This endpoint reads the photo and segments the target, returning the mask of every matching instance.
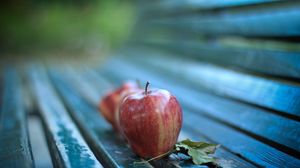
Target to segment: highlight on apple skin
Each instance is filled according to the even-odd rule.
[[[98,107],[100,112],[107,121],[112,125],[114,129],[118,131],[119,129],[118,125],[115,120],[116,118],[115,112],[116,113],[118,113],[121,102],[128,94],[136,92],[140,90],[140,89],[137,83],[132,81],[127,81],[123,83],[121,87],[117,88],[117,89],[106,94],[101,100]]]
[[[135,153],[144,158],[152,158],[164,154],[169,151],[173,148],[177,141],[180,130],[182,126],[182,109],[175,96],[166,90],[158,89],[154,89],[148,92],[147,85],[145,91],[132,94],[126,97],[121,105],[120,114],[119,113],[120,121],[121,131],[124,136]]]

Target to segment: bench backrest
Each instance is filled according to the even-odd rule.
[[[140,45],[171,52],[182,57],[189,57],[199,61],[208,62],[228,67],[240,69],[259,74],[287,78],[300,78],[300,57],[299,59],[300,47],[299,41],[300,35],[300,1],[283,1],[261,0],[247,1],[241,0],[218,1],[214,2],[190,1],[185,2],[179,1],[164,0],[149,3],[145,2],[140,4],[145,8],[141,7],[140,16],[134,34],[135,36],[132,41]]]

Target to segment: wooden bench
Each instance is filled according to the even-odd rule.
[[[163,0],[152,2],[142,1],[138,3],[139,17],[132,37],[128,44],[103,64],[91,67],[62,66],[33,64],[23,69],[12,67],[6,68],[0,76],[0,108],[0,167],[34,167],[34,154],[31,149],[27,126],[28,110],[24,101],[31,101],[32,109],[42,122],[52,161],[54,167],[210,167],[214,165],[193,165],[190,161],[179,160],[175,157],[166,158],[143,164],[135,164],[143,160],[133,153],[126,143],[113,131],[111,127],[102,117],[97,109],[98,102],[106,92],[120,85],[124,80],[137,79],[144,83],[149,80],[152,87],[165,88],[175,94],[183,108],[183,126],[179,139],[188,138],[221,144],[215,155],[218,159],[218,165],[222,167],[300,167],[300,161],[300,44],[300,1],[278,1],[264,0],[244,1],[240,0],[208,2],[196,1]],[[31,98],[25,95],[26,90],[32,94]],[[29,87],[23,87],[26,83]]]

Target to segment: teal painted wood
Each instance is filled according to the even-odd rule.
[[[20,77],[14,68],[8,68],[3,71],[4,72],[3,79],[3,94],[1,94],[1,99],[2,101],[0,105],[1,109],[0,116],[0,167],[15,167],[13,168],[21,167],[28,168],[35,167],[34,164],[31,148],[29,139],[27,123],[26,112],[25,112],[22,98],[21,81]]]
[[[89,100],[93,99],[93,95],[85,94],[90,92],[84,92],[81,88],[88,85],[90,89],[91,88],[100,95],[103,95],[101,94],[108,91],[108,90],[104,88],[100,89],[94,89],[98,86],[104,85],[103,84],[103,83],[107,84],[107,81],[104,81],[104,78],[95,73],[95,71],[89,71],[88,73],[84,72],[73,71],[73,72],[67,71],[69,72],[65,71],[64,72],[61,76],[66,76],[68,77],[63,79],[67,79],[69,80],[69,84],[64,84],[68,86],[74,85],[72,86],[81,93],[78,93]],[[251,164],[241,159],[229,152],[221,148],[219,153],[218,151],[216,156],[220,158],[220,162],[221,166],[226,166],[230,165],[233,167],[254,167]],[[177,165],[179,165],[182,167],[189,167],[193,166],[188,163],[190,162],[179,161],[173,162],[170,160],[166,159],[164,160],[159,160],[154,162],[150,162],[153,166],[158,167],[173,167]],[[183,138],[187,138],[186,134],[187,135],[189,135],[189,138],[197,139],[201,138],[201,140],[209,141],[206,139],[198,133],[189,132],[187,128],[185,126],[181,132],[181,139]],[[88,76],[93,76],[93,78],[92,79]],[[112,85],[107,88],[112,88]],[[195,164],[194,167],[196,167]],[[118,83],[120,82],[115,82]]]
[[[259,73],[276,76],[294,78],[300,78],[300,51],[282,51],[277,48],[254,49],[249,48],[231,47],[227,47],[219,43],[210,44],[209,42],[203,44],[187,39],[186,40],[180,39],[170,39],[162,41],[157,40],[155,41],[150,41],[148,40],[143,42],[139,41],[136,42],[137,46],[132,47],[130,54],[139,55],[141,54],[146,55],[150,55],[152,49],[152,54],[160,54],[156,51],[169,52],[169,54],[164,54],[167,55],[177,56],[180,57],[184,56],[198,61],[215,63],[215,64],[248,70]],[[138,50],[136,49],[142,47],[147,48]],[[155,49],[156,53],[153,52]]]
[[[83,135],[91,147],[96,156],[101,162],[105,167],[152,167],[148,164],[134,165],[134,161],[135,162],[143,161],[139,157],[135,155],[122,139],[118,136],[104,119],[100,115],[96,107],[91,105],[92,103],[85,99],[86,97],[81,95],[80,90],[75,90],[74,87],[78,89],[78,85],[70,81],[70,76],[66,75],[59,75],[59,73],[51,69],[50,75],[54,85],[56,87],[69,110],[70,114],[77,124]],[[103,94],[104,92],[98,93]]]
[[[254,164],[249,161],[246,161],[243,159],[237,156],[233,153],[221,146],[218,149],[214,155],[218,160],[218,165],[222,167],[237,167],[241,168],[245,167],[246,168],[256,167],[259,166]],[[187,124],[184,124],[180,134],[179,140],[183,140],[188,138],[193,140],[200,141],[208,142],[217,144],[219,142],[216,142],[206,137],[200,130],[196,129],[193,127],[188,127]],[[185,162],[185,166],[187,167],[191,167],[193,166]],[[180,166],[183,166],[183,163],[181,163]]]
[[[3,89],[3,76],[2,75],[4,74],[0,73],[0,110],[2,106],[2,102],[3,103],[2,101]],[[0,117],[1,115],[1,109],[0,111]],[[4,70],[0,69],[1,72]]]
[[[217,11],[203,12],[199,11],[192,13],[183,14],[179,12],[179,14],[162,16],[158,16],[154,14],[150,14],[146,17],[140,19],[139,29],[152,29],[155,27],[166,27],[170,29],[177,29],[181,31],[187,31],[202,34],[208,34],[212,36],[223,35],[232,35],[272,37],[287,37],[300,36],[300,5],[299,1],[283,1],[280,3],[270,3],[267,5],[256,6],[245,8],[233,8]]]
[[[248,159],[263,167],[298,167],[300,163],[300,160],[294,157],[290,156],[267,145],[261,142],[251,138],[249,136],[240,133],[219,123],[215,122],[204,117],[193,113],[188,111],[185,112],[191,115],[186,115],[184,116],[186,120],[185,124],[189,125],[191,127],[200,131],[204,134],[208,135],[209,138],[214,139],[218,143],[223,145],[227,148],[234,152],[239,153],[243,157]],[[201,126],[195,128],[195,123],[201,123]]]
[[[88,69],[82,70],[77,70],[71,67],[68,67],[62,70],[64,75],[66,79],[68,79],[72,81],[70,85],[71,85],[76,88],[82,97],[92,105],[94,106],[98,106],[100,101],[101,97],[102,96],[108,92],[113,90],[112,85],[98,75],[94,72]],[[96,86],[92,84],[96,82],[101,84],[100,85],[96,87]],[[79,73],[83,75],[78,75]]]
[[[146,43],[144,46],[152,47],[155,43],[157,47],[162,48],[168,44],[168,46],[180,47],[181,50],[189,50],[185,48],[191,46],[191,48],[196,49],[203,46],[211,47],[217,49],[227,48],[228,49],[260,50],[265,51],[270,51],[293,52],[300,52],[300,44],[295,41],[291,41],[287,39],[265,38],[252,38],[240,36],[206,36],[204,32],[204,34],[196,34],[190,31],[180,31],[176,29],[171,29],[167,27],[150,27],[147,29],[136,29],[134,36],[130,39],[128,47],[134,47],[139,44]],[[136,49],[140,49],[138,46]],[[152,44],[148,46],[147,44]]]
[[[208,64],[196,63],[182,59],[166,59],[162,57],[154,57],[140,59],[136,57],[134,60],[140,60],[140,64],[149,65],[159,71],[166,72],[175,79],[180,77],[182,82],[194,87],[195,88],[202,88],[217,94],[237,99],[254,104],[276,110],[287,115],[293,115],[293,118],[299,119],[300,113],[300,88],[297,84],[274,80],[248,74],[214,66]]]
[[[196,89],[192,89],[188,86],[182,85],[180,80],[173,80],[169,78],[165,79],[169,74],[149,69],[148,71],[142,70],[146,67],[140,63],[134,64],[126,63],[130,65],[125,66],[117,62],[117,66],[127,70],[127,72],[135,73],[138,79],[148,78],[148,80],[154,81],[162,87],[168,88],[178,95],[181,102],[185,102],[190,109],[211,117],[234,127],[235,129],[242,130],[251,136],[257,137],[257,136],[261,137],[263,141],[278,149],[282,150],[295,156],[299,155],[300,148],[299,147],[300,128],[299,122],[275,114],[270,111],[246,104],[234,101],[234,100],[213,95],[203,90]],[[165,83],[173,83],[169,86]],[[121,60],[121,62],[126,62],[125,60]]]
[[[163,78],[168,75],[149,70],[147,71],[143,70],[144,66],[138,64],[134,65],[130,63],[123,61],[128,65],[122,65],[121,63],[113,64],[127,71],[128,73],[135,72],[136,78],[144,80],[147,78],[159,86],[167,88],[173,91],[178,96],[180,101],[187,104],[188,108],[200,114],[209,116],[227,123],[238,129],[242,129],[250,134],[262,137],[267,140],[276,143],[274,146],[278,147],[282,146],[287,151],[296,155],[300,154],[300,148],[298,144],[300,144],[300,123],[296,121],[274,114],[272,112],[253,106],[237,102],[233,100],[213,95],[200,90],[197,91],[184,86],[179,83],[181,81]],[[134,71],[140,72],[138,74]]]
[[[236,127],[244,129],[244,130],[276,142],[282,146],[285,146],[291,148],[286,150],[292,150],[300,151],[300,149],[298,145],[300,142],[298,137],[300,136],[299,122],[275,114],[270,111],[229,99],[217,96],[200,89],[192,89],[183,84],[182,79],[176,80],[169,78],[166,79],[166,76],[170,77],[170,75],[161,71],[156,71],[154,67],[147,70],[146,72],[144,64],[138,63],[134,63],[131,61],[120,60],[110,64],[126,70],[129,73],[135,72],[137,74],[136,78],[141,79],[146,79],[146,77],[150,79],[161,86],[166,86],[171,89],[181,97],[185,97],[180,100],[187,103],[190,108],[199,110],[197,112],[206,114],[223,121]],[[170,82],[173,84],[166,85]],[[189,97],[184,96],[189,94]]]
[[[91,167],[98,168],[102,167],[92,152],[80,133],[76,126],[68,115],[68,114],[64,106],[55,92],[53,88],[50,84],[45,72],[42,67],[33,67],[29,72],[29,76],[32,82],[32,88],[35,94],[36,100],[43,123],[45,128],[49,149],[52,156],[52,160],[55,167],[66,167],[71,168]]]
[[[168,13],[174,13],[175,11],[180,12],[184,12],[191,10],[202,10],[213,9],[222,8],[235,7],[249,5],[254,5],[268,3],[273,2],[277,2],[277,0],[225,0],[227,1],[222,0],[206,1],[192,0],[188,1],[174,0],[159,0],[157,1],[151,1],[151,3],[147,3],[148,2],[146,1],[142,1],[141,6],[144,5],[144,9],[142,9],[142,13],[145,13],[145,15],[153,13],[161,12]],[[146,6],[145,3],[146,3],[148,4]]]
[[[178,89],[181,84],[169,79],[164,73],[164,77],[158,75],[158,73],[152,74],[146,71],[141,68],[134,68],[134,64],[128,64],[123,60],[118,63],[114,61],[110,61],[104,69],[103,74],[109,74],[108,77],[112,77],[116,75],[123,80],[130,78],[136,78],[142,81],[148,80],[153,81],[161,88],[167,88],[175,94],[182,104],[184,108],[184,119],[185,123],[191,127],[195,127],[195,123],[204,123],[195,128],[195,129],[201,132],[214,141],[219,143],[224,146],[228,149],[238,154],[259,165],[263,166],[272,167],[272,166],[279,167],[284,165],[289,164],[288,167],[295,167],[299,164],[299,160],[294,157],[289,155],[259,141],[250,136],[231,127],[223,122],[220,122],[220,120],[216,120],[205,113],[207,112],[200,113],[199,111],[203,111],[210,108],[214,109],[214,107],[209,104],[207,104],[204,110],[199,109],[198,113],[195,109],[191,110],[191,104],[186,103],[194,99],[194,94],[188,94],[192,92],[187,93],[182,90]],[[282,129],[279,124],[278,127],[270,127],[273,129]],[[252,121],[245,123],[239,123],[246,125],[250,122],[250,127]],[[198,97],[195,97],[196,100],[192,101],[196,103]],[[111,68],[113,67],[118,67],[118,70]],[[234,118],[238,122],[240,118]],[[217,126],[215,130],[213,130],[213,126]],[[121,72],[126,70],[126,73],[121,73]],[[235,116],[236,117],[240,116],[237,113]],[[197,94],[197,91],[191,91]],[[299,128],[294,128],[292,129],[296,130]],[[182,100],[187,99],[187,102]],[[265,120],[269,117],[265,117],[264,121]],[[223,115],[226,116],[225,111]],[[233,110],[236,107],[232,107]],[[208,114],[211,111],[207,111]],[[266,112],[265,115],[269,115]],[[207,120],[207,122],[201,120]],[[207,125],[204,126],[205,122]],[[192,115],[194,117],[189,117]],[[246,121],[245,119],[242,121]],[[257,131],[258,129],[254,130]],[[216,134],[218,135],[211,135]]]

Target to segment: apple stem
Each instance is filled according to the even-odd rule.
[[[147,96],[148,90],[148,88],[150,83],[147,81],[145,88],[145,93]]]

